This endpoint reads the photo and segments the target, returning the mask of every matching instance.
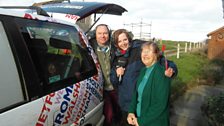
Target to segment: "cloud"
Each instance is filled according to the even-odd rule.
[[[186,1],[180,0],[172,0],[166,1],[162,0],[152,1],[148,1],[138,0],[138,2],[134,1],[131,1],[126,4],[122,4],[127,6],[131,6],[132,10],[129,10],[127,16],[132,17],[131,19],[136,19],[134,22],[139,22],[140,19],[143,19],[144,22],[152,22],[152,35],[156,37],[161,37],[165,39],[184,40],[193,41],[197,41],[202,40],[206,38],[207,33],[220,27],[223,25],[222,12],[222,8],[221,1],[203,0],[190,0]],[[133,22],[132,20],[128,20],[128,22]]]
[[[36,2],[48,1],[46,0],[0,0],[0,5],[3,6],[27,6],[31,5]]]
[[[17,0],[19,1],[15,0],[0,0],[0,5],[3,6],[18,6],[31,5],[32,1],[30,0]]]

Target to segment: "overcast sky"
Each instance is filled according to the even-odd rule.
[[[122,16],[118,16],[104,15],[101,19],[99,23],[105,23],[109,25],[112,29],[125,28],[129,30],[133,30],[133,32],[137,35],[135,36],[139,35],[140,27],[136,27],[132,28],[133,27],[129,26],[123,24],[140,23],[141,21],[147,25],[142,28],[142,32],[147,33],[151,33],[151,37],[159,38],[168,40],[185,41],[201,41],[207,38],[207,34],[212,31],[223,26],[224,26],[223,11],[222,4],[222,0],[107,0],[106,2],[110,3],[114,3],[122,6],[128,10],[128,12],[125,12]],[[46,1],[44,0],[0,0],[0,5],[30,5],[35,2]],[[105,0],[84,0],[87,1],[92,1],[105,2]],[[76,1],[72,0],[70,1]]]

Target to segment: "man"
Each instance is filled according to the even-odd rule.
[[[100,24],[96,26],[95,32],[96,38],[90,42],[98,58],[103,73],[104,81],[104,111],[105,119],[104,124],[105,126],[109,126],[113,124],[114,122],[118,122],[112,118],[114,117],[118,119],[119,119],[118,114],[119,116],[120,110],[118,103],[118,99],[117,92],[113,86],[113,85],[110,80],[111,63],[113,62],[114,56],[114,52],[113,54],[114,49],[114,45],[112,43],[111,45],[110,36],[110,31],[107,25],[105,24]]]

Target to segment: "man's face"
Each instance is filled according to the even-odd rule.
[[[109,32],[106,26],[98,26],[96,30],[96,37],[97,43],[101,45],[105,45],[106,43],[109,39]]]

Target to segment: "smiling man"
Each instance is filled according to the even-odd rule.
[[[117,92],[113,86],[110,80],[111,63],[113,62],[114,56],[114,47],[111,43],[110,38],[110,31],[107,25],[105,24],[100,24],[96,26],[95,32],[96,38],[90,42],[95,52],[98,57],[99,62],[103,73],[104,81],[104,110],[105,120],[104,125],[106,126],[110,126],[117,122],[114,118],[115,117],[119,119],[118,114],[119,116],[120,110],[118,103]]]

